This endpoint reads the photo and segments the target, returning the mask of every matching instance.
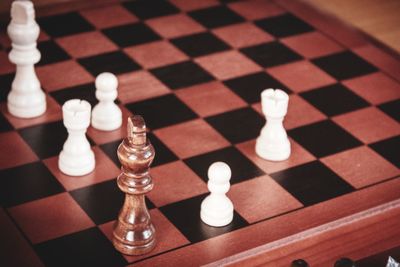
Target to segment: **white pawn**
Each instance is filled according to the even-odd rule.
[[[256,142],[256,153],[262,158],[273,161],[282,161],[289,158],[291,151],[291,147],[286,131],[283,126],[283,119],[287,112],[289,97],[285,92],[279,89],[266,89],[261,94],[261,98],[262,110],[265,115],[267,121],[265,126],[262,128],[261,133]]]
[[[208,188],[211,194],[204,199],[201,205],[201,209],[200,216],[202,221],[210,226],[219,227],[227,225],[233,220],[233,216],[234,210],[233,205],[231,201],[226,195],[229,190],[230,186],[231,170],[227,164],[223,162],[215,162],[209,167],[208,172]]]
[[[118,85],[118,81],[115,75],[111,73],[106,72],[99,74],[96,78],[95,84],[96,90],[96,97],[100,102],[93,108],[92,115],[92,126],[98,130],[109,131],[115,130],[121,127],[122,121],[122,113],[120,109],[114,102],[118,94],[117,89]]]
[[[86,137],[86,131],[90,123],[91,105],[86,101],[77,99],[73,99],[64,103],[62,108],[64,125],[67,129],[68,133],[68,137],[59,156],[58,166],[61,171],[66,174],[72,176],[80,176],[85,175],[93,171],[95,167],[95,159],[94,154]]]
[[[9,58],[12,63],[16,64],[16,74],[12,84],[12,88],[8,96],[7,107],[11,115],[22,118],[32,118],[42,115],[46,109],[46,102],[45,95],[42,90],[34,69],[34,64],[40,61],[41,56],[36,46],[36,42],[40,31],[39,27],[35,20],[35,13],[33,5],[31,1],[13,1],[11,11],[11,21],[8,27],[8,34],[12,42],[12,49],[9,54]]]

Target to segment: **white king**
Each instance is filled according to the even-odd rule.
[[[39,27],[35,20],[35,13],[33,5],[31,1],[14,1],[11,10],[11,21],[8,27],[8,34],[12,42],[12,49],[9,54],[9,58],[12,63],[16,64],[16,75],[13,81],[11,91],[8,96],[8,100],[7,104],[9,112],[16,117],[25,118],[30,118],[42,115],[46,109],[46,104],[45,95],[42,90],[34,69],[34,64],[40,61],[41,56],[36,46],[36,42],[39,35]]]
[[[267,122],[261,131],[261,133],[256,142],[256,153],[261,157],[267,160],[278,161],[286,160],[290,156],[291,150],[290,143],[288,139],[287,134],[283,126],[283,119],[287,112],[289,97],[285,92],[279,89],[267,89],[262,92],[261,95],[262,112],[264,113]]]

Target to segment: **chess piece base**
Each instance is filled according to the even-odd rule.
[[[155,231],[154,226],[151,224],[149,228],[151,235],[148,239],[146,239],[139,241],[135,240],[131,241],[129,239],[136,234],[132,231],[123,231],[123,233],[118,233],[118,230],[114,230],[113,237],[113,244],[116,249],[120,252],[127,255],[140,255],[145,254],[149,252],[154,248],[156,244]],[[120,237],[123,236],[123,238]]]
[[[227,225],[231,223],[233,219],[233,213],[223,218],[213,218],[209,216],[208,216],[203,212],[201,212],[200,217],[201,215],[201,220],[206,224],[215,227],[222,227]]]
[[[12,92],[8,95],[7,107],[10,114],[16,117],[21,118],[34,118],[40,116],[44,114],[46,110],[46,103],[45,94],[40,91],[38,95],[35,92],[35,97],[31,97],[28,101],[24,101],[28,99],[22,99],[26,105],[21,105],[16,103],[21,103],[21,99]],[[31,101],[34,99],[35,101]]]
[[[67,175],[72,176],[81,176],[86,175],[90,173],[94,170],[95,166],[95,159],[93,151],[90,150],[90,153],[82,157],[76,156],[75,155],[72,159],[71,156],[67,156],[65,152],[63,150],[60,154],[59,157],[58,166],[61,171],[62,172]]]
[[[110,121],[106,123],[100,121],[94,120],[92,120],[92,127],[94,127],[96,129],[103,131],[113,131],[121,127],[122,123],[122,120],[115,119],[117,120]]]
[[[110,116],[107,114],[101,114],[98,109],[98,105],[97,107],[96,105],[92,112],[92,119],[91,123],[94,128],[99,130],[106,131],[112,131],[117,129],[121,127],[122,123],[122,113],[118,107],[114,108],[110,110],[109,114],[116,114],[112,116]]]
[[[229,199],[227,199],[224,201],[219,203],[218,207],[224,207],[220,210],[213,210],[212,207],[216,205],[216,203],[212,203],[212,201],[210,201],[210,196],[209,196],[202,202],[201,207],[200,216],[202,221],[208,225],[215,227],[222,227],[227,225],[231,223],[233,219],[234,209],[233,210],[233,205]]]
[[[113,235],[113,244],[117,250],[124,254],[131,255],[139,255],[147,253],[155,247],[155,230],[154,226],[151,222],[150,214],[149,214],[145,205],[145,199],[143,194],[137,195],[130,195],[126,195],[124,204],[120,212],[117,220],[114,226]],[[118,177],[118,185],[120,189],[124,188],[124,192],[129,191],[126,187],[123,174]],[[151,190],[153,185],[154,184],[149,184],[145,190]]]
[[[255,149],[258,156],[264,159],[271,161],[283,161],[288,159],[291,153],[291,149],[289,140],[286,140],[280,144],[267,144],[270,142],[261,141],[259,137],[256,142],[256,147]]]

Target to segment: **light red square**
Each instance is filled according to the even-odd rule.
[[[66,51],[73,57],[77,58],[91,56],[103,53],[114,51],[119,48],[111,41],[100,32],[96,31],[92,31],[69,36],[63,37],[56,39],[56,42]]]
[[[94,226],[94,224],[88,216],[68,193],[60,194],[30,202],[14,207],[9,210],[12,216],[32,243],[36,244],[41,242],[59,237],[68,234],[89,228]]]
[[[222,137],[221,135],[202,119],[194,120],[167,127],[154,131],[154,134],[165,144],[179,157],[182,159],[197,155],[228,146],[229,142]]]
[[[153,29],[157,33],[165,38],[171,39],[172,38],[179,37],[200,32],[205,31],[205,28],[194,20],[185,14],[183,13],[167,16],[146,20],[145,23]]]
[[[178,229],[157,209],[153,209],[149,211],[152,221],[157,232],[157,240],[155,248],[147,254],[140,256],[133,256],[123,255],[128,262],[132,262],[136,261],[171,250],[175,248],[183,246],[190,243]],[[100,229],[111,242],[112,239],[114,222],[116,221],[112,221],[99,226]]]
[[[354,92],[373,104],[376,105],[393,100],[400,98],[400,84],[396,81],[381,72],[378,72],[359,77],[344,81],[341,82]]]
[[[70,191],[76,189],[109,180],[116,178],[120,174],[120,170],[98,146],[92,147],[95,154],[95,159],[96,163],[94,171],[84,176],[74,177],[64,174],[59,170],[58,165],[58,156],[57,156],[44,160],[44,163],[50,171],[66,189]]]
[[[7,53],[4,51],[0,51],[0,63],[1,61],[0,68],[0,74],[5,74],[13,72],[15,72],[16,67],[15,66],[13,63],[11,63],[8,57],[8,53]]]
[[[134,46],[124,49],[124,52],[136,61],[142,66],[147,69],[159,67],[187,60],[188,58],[185,54],[176,48],[170,42],[163,40],[165,41],[159,41],[153,42],[146,44]]]
[[[338,52],[344,50],[344,48],[328,37],[318,32],[314,31],[312,32],[306,33],[292,36],[280,39],[280,41],[290,48],[292,49],[306,58],[314,58],[319,57]]]
[[[245,18],[251,20],[261,19],[263,18],[275,16],[285,13],[285,10],[278,6],[273,1],[267,0],[251,0],[249,1],[241,1],[228,4],[229,8],[231,9]]]
[[[182,89],[178,90],[175,92],[178,97],[201,117],[205,117],[243,107],[248,104],[230,90],[224,86],[221,82],[213,81],[214,82],[205,83]]]
[[[194,61],[218,79],[220,80],[224,80],[260,71],[262,68],[258,65],[239,52],[232,50],[233,51],[222,52],[214,54],[196,58]]]
[[[13,131],[8,132],[0,133],[0,145],[1,149],[0,158],[0,169],[4,169],[13,167],[31,162],[38,160],[38,158],[29,146],[25,142],[17,132]]]
[[[287,160],[278,162],[270,161],[260,158],[255,152],[255,148],[256,140],[252,140],[241,143],[235,146],[247,157],[255,164],[265,172],[270,174],[276,172],[296,166],[315,160],[315,157],[306,150],[292,139],[290,137],[291,151],[290,157]]]
[[[274,37],[257,27],[252,23],[246,22],[247,23],[236,24],[224,27],[221,27],[213,30],[213,33],[221,39],[235,48],[240,48],[255,45],[274,40]]]
[[[284,213],[296,209],[301,208],[302,204],[270,177],[266,175],[240,183],[233,185],[228,193],[228,195],[233,203],[236,211],[250,223],[252,223]]]
[[[171,2],[176,6],[183,11],[189,11],[197,9],[201,9],[217,5],[219,4],[217,0],[200,0],[202,1],[196,0],[172,0],[169,2]]]
[[[345,151],[321,159],[322,162],[357,189],[373,184],[395,176],[400,175],[400,170],[396,167],[387,161],[374,151],[367,146],[364,146]]]
[[[121,6],[119,5],[111,5],[113,6],[108,6],[91,9],[84,10],[79,13],[83,16],[92,24],[96,27],[100,29],[131,23],[138,21],[138,19],[130,12]]]
[[[151,169],[151,174],[155,185],[152,191],[150,191],[147,195],[152,202],[158,207],[202,194],[208,191],[206,183],[181,161],[175,161],[171,163],[161,165]]]
[[[121,102],[126,103],[134,102],[166,94],[171,91],[162,83],[150,73],[144,70],[138,71],[121,75],[118,76],[119,84],[119,89],[118,87],[119,94],[118,98]]]
[[[39,42],[50,40],[50,38],[45,32],[41,30],[39,34],[38,41]]]
[[[51,122],[61,120],[62,116],[61,106],[50,96],[46,95],[46,99],[47,107],[45,112],[43,115],[33,118],[27,119],[23,119],[15,117],[8,112],[6,103],[0,103],[1,111],[10,123],[17,129],[24,128],[30,126]]]
[[[87,135],[98,145],[104,144],[107,143],[125,138],[127,134],[127,120],[131,113],[123,104],[119,105],[122,113],[122,123],[121,127],[115,130],[111,131],[104,131],[98,130],[91,126],[89,127],[87,131]]]
[[[325,115],[306,101],[298,95],[292,94],[289,97],[289,101],[288,110],[287,114],[284,119],[284,126],[287,130],[299,127],[304,125],[309,124],[326,119],[326,115]],[[262,115],[264,116],[262,111],[261,102],[252,105],[253,109],[254,109]]]
[[[295,92],[302,92],[306,91],[320,87],[332,84],[336,82],[336,80],[313,64],[311,62],[303,60],[270,68],[267,69],[267,72],[273,76],[291,89]]]
[[[40,66],[36,68],[37,74],[41,83],[43,88],[47,91],[51,92],[57,90],[75,86],[91,82],[95,81],[94,80],[93,76],[86,71],[83,67],[73,60],[69,60],[62,62]]]
[[[332,118],[334,121],[353,135],[366,144],[374,142],[394,136],[400,134],[400,127],[399,123],[375,107],[370,107],[358,110],[348,113],[336,116]]]

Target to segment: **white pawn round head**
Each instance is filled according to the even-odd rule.
[[[223,162],[215,162],[209,167],[208,171],[208,175],[209,179],[212,183],[221,184],[228,183],[231,177],[231,170],[228,164],[227,164]]]
[[[100,74],[96,77],[95,84],[97,90],[104,91],[112,91],[117,89],[118,85],[118,81],[117,77],[113,74],[108,72],[105,72]]]

